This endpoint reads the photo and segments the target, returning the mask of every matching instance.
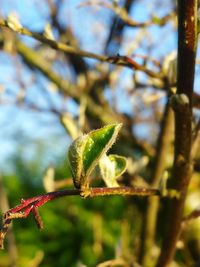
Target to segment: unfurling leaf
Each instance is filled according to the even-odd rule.
[[[45,25],[44,32],[44,36],[49,39],[51,40],[55,40],[54,33],[53,35],[52,27],[50,23],[48,23]]]
[[[89,187],[89,183],[88,178],[91,173],[99,162],[100,158],[108,151],[115,141],[122,125],[117,123],[115,124],[111,124],[104,127],[100,129],[95,130],[85,135],[78,137],[71,145],[69,149],[68,156],[73,178],[73,181],[76,188],[80,189],[84,189]]]
[[[125,157],[117,155],[110,155],[108,156],[104,155],[101,159],[99,163],[99,165],[102,177],[108,188],[109,187],[118,187],[119,185],[117,181],[117,178],[122,175],[125,171],[127,166],[127,161]]]
[[[18,16],[17,18],[17,14],[16,14],[12,12],[12,13],[9,14],[7,18],[7,20],[9,28],[13,30],[13,31],[17,31],[17,32],[21,30],[23,28],[20,22]]]

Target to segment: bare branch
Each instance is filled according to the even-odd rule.
[[[143,22],[138,22],[132,19],[129,15],[125,8],[120,7],[120,6],[115,3],[114,2],[110,4],[106,2],[102,1],[96,1],[93,3],[92,1],[88,1],[80,5],[81,7],[91,5],[98,5],[107,8],[111,10],[121,19],[122,19],[125,24],[126,25],[130,27],[139,28],[150,27],[148,26],[157,25],[162,26],[166,24],[169,20],[175,17],[175,12],[172,12],[160,18],[155,16],[152,17],[151,20]]]
[[[2,228],[0,232],[0,248],[3,248],[3,242],[6,234],[13,219],[22,218],[26,218],[31,212],[35,219],[37,225],[40,229],[44,227],[43,226],[42,220],[37,209],[49,201],[65,196],[69,196],[78,195],[86,197],[111,196],[110,195],[133,196],[145,196],[160,195],[160,191],[157,189],[144,188],[134,187],[123,187],[109,188],[105,187],[103,188],[91,188],[87,189],[87,192],[83,192],[78,189],[73,189],[58,191],[51,192],[31,198],[25,200],[23,199],[21,200],[21,204],[11,209],[4,214],[4,219]]]
[[[173,113],[171,107],[167,101],[161,124],[161,128],[157,143],[156,152],[154,163],[152,168],[151,185],[157,187],[158,187],[163,175],[164,171],[166,167],[166,160],[167,148],[170,147],[170,143],[172,138],[172,134],[170,134],[173,122]],[[142,240],[141,261],[142,265],[146,266],[149,261],[151,248],[153,247],[157,220],[158,211],[159,207],[159,198],[152,198],[147,200],[147,208],[143,225],[143,236]]]
[[[45,44],[46,44],[52,48],[67,53],[76,55],[81,57],[85,57],[95,59],[103,62],[107,62],[113,64],[128,67],[132,69],[139,70],[145,72],[149,77],[163,78],[163,77],[162,73],[157,72],[159,73],[154,72],[135,62],[127,57],[118,57],[120,56],[113,57],[92,53],[88,51],[82,50],[78,48],[68,45],[64,43],[55,41],[47,38],[43,35],[33,32],[24,27],[12,27],[7,20],[5,20],[1,18],[0,21],[0,26],[2,27],[6,27],[19,34],[25,35],[33,38]]]
[[[183,227],[187,224],[192,220],[196,219],[200,217],[200,210],[198,209],[193,211],[188,215],[186,216],[182,219],[182,225]]]
[[[185,200],[188,186],[190,181],[192,168],[191,156],[192,140],[192,101],[194,78],[195,63],[197,39],[197,0],[190,0],[186,1],[178,0],[178,63],[177,86],[177,95],[174,96],[175,103],[173,103],[173,106],[175,114],[175,151],[172,178],[172,187],[182,194],[180,198],[171,200],[171,207],[166,232],[160,256],[158,260],[157,267],[163,267],[168,266],[174,255],[177,241],[181,231],[181,225]]]

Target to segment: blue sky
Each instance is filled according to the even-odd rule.
[[[0,125],[1,129],[0,136],[1,151],[0,164],[0,169],[4,171],[10,169],[9,159],[15,151],[20,142],[20,137],[25,136],[26,143],[22,144],[24,153],[26,159],[33,157],[34,153],[37,154],[37,146],[42,139],[44,146],[44,167],[50,163],[55,162],[60,156],[65,154],[70,140],[66,135],[64,130],[60,125],[58,119],[55,115],[51,114],[32,111],[25,108],[18,108],[11,104],[9,105],[0,105]],[[83,7],[78,6],[85,1],[67,0],[60,14],[61,23],[70,25],[78,39],[81,48],[87,50],[97,53],[103,53],[103,45],[108,33],[108,26],[113,13],[105,8]],[[35,83],[31,83],[32,75],[26,68],[22,68],[20,74],[16,72],[14,63],[16,59],[9,55],[0,52],[0,85],[7,90],[3,96],[4,100],[12,100],[13,96],[8,93],[16,94],[20,88],[16,83],[16,78],[19,74],[28,88],[28,97],[35,100],[43,107],[49,106],[44,101],[40,90],[38,90],[38,79]],[[49,20],[48,9],[45,1],[33,0],[1,0],[1,15],[5,17],[12,12],[17,14],[22,24],[32,30],[37,31],[42,31],[45,25]],[[151,27],[141,42],[141,46],[134,52],[140,54],[145,54],[148,47],[151,56],[159,59],[163,59],[165,55],[176,48],[176,34],[173,29],[173,25],[163,27]],[[161,16],[167,13],[171,7],[169,1],[160,2],[160,8],[155,8],[159,1],[155,0],[150,3],[146,0],[141,0],[134,7],[132,14],[135,20],[142,21],[149,19],[153,9],[156,13],[154,15]],[[127,113],[132,112],[132,103],[128,95],[124,90],[124,85],[128,86],[132,86],[132,71],[126,69],[122,69],[122,75],[118,82],[118,86],[116,98],[118,109]],[[51,93],[52,99],[57,107],[65,106],[66,110],[73,114],[77,114],[77,106],[74,102],[66,100],[65,105],[55,93]],[[127,28],[124,34],[124,39],[128,40],[119,52],[125,54],[127,50],[127,46],[137,37],[138,30]],[[29,46],[34,46],[36,42],[30,38],[25,37],[21,37]],[[39,80],[40,86],[47,87],[47,80],[40,75]],[[146,130],[142,124],[140,128],[136,129],[143,139]],[[109,87],[106,91],[107,98],[112,102],[112,92]],[[92,66],[97,63],[93,60],[86,60]],[[155,49],[149,49],[150,44]],[[19,57],[17,61],[21,64]],[[112,69],[113,65],[108,67]]]

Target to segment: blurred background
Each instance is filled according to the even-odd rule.
[[[1,212],[5,212],[9,207],[17,206],[21,198],[28,198],[49,191],[73,187],[71,176],[67,161],[67,151],[71,141],[81,134],[114,122],[123,122],[123,127],[117,142],[113,147],[112,152],[127,156],[129,163],[127,171],[119,182],[124,185],[147,186],[152,180],[152,172],[156,159],[157,146],[168,93],[174,86],[177,35],[176,8],[175,1],[120,0],[85,1],[73,0],[1,0],[0,18],[14,17],[26,28],[32,31],[83,50],[112,57],[126,56],[138,64],[142,68],[125,67],[58,51],[32,38],[14,33],[6,27],[0,29],[0,184]],[[146,203],[145,199],[126,197],[111,197],[91,199],[83,199],[75,196],[63,198],[47,204],[40,210],[46,228],[42,231],[38,231],[31,216],[26,219],[14,221],[13,227],[6,240],[5,250],[0,252],[0,267],[15,266],[23,267],[50,266],[132,266],[129,262],[139,262],[142,244],[141,238],[142,224]],[[177,260],[182,267],[194,262],[198,254],[181,244]],[[173,158],[173,119],[170,113],[168,149],[165,154],[165,165],[163,169],[170,169]],[[104,186],[96,171],[92,185]],[[159,245],[155,245],[153,252],[153,261],[147,266],[152,266],[159,252]],[[113,259],[122,259],[115,265],[102,263]],[[199,75],[196,75],[195,88],[198,100]],[[195,109],[194,122],[199,118],[199,111]],[[199,175],[195,184],[199,185]],[[198,64],[195,72],[199,72]],[[160,239],[158,234],[158,244]]]

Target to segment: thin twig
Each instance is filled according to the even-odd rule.
[[[17,27],[13,27],[8,21],[1,18],[0,19],[0,26],[2,27],[6,27],[19,34],[25,35],[33,38],[49,46],[54,49],[62,51],[66,53],[73,54],[81,57],[85,57],[95,59],[103,62],[107,62],[113,64],[128,67],[137,70],[142,71],[148,75],[148,76],[156,78],[163,78],[163,77],[162,73],[158,72],[154,72],[144,66],[137,63],[133,60],[128,58],[129,57],[122,57],[117,55],[115,56],[109,57],[109,56],[92,53],[88,51],[82,50],[76,47],[71,46],[61,42],[55,41],[51,39],[46,38],[45,36],[35,32],[33,32],[24,27],[21,26]]]
[[[151,185],[157,187],[158,187],[163,174],[166,167],[166,153],[172,138],[171,139],[172,135],[170,133],[172,126],[173,117],[172,108],[167,101],[165,108],[161,125],[161,129],[159,135],[157,144],[156,153],[154,164],[152,168]],[[152,248],[154,244],[154,239],[156,227],[158,210],[159,208],[159,198],[152,198],[147,200],[147,208],[143,225],[143,235],[141,249],[141,253],[140,260],[143,266],[147,266],[150,258],[150,253]]]
[[[94,3],[91,1],[87,1],[87,2],[80,4],[79,7],[81,7],[91,5],[99,5],[99,6],[107,8],[111,10],[122,20],[123,20],[124,24],[130,27],[137,28],[142,28],[151,26],[155,25],[164,26],[168,21],[174,17],[175,17],[175,12],[172,12],[160,18],[155,16],[153,16],[150,20],[143,22],[138,22],[132,19],[129,15],[125,8],[121,7],[113,2],[113,3],[110,4],[104,1],[95,1]]]
[[[182,226],[184,227],[192,220],[196,219],[200,217],[200,210],[199,209],[192,211],[189,215],[185,216],[182,220]]]
[[[10,230],[8,233],[8,238],[7,236],[8,242],[8,251],[10,263],[9,266],[12,267],[17,267],[17,261],[18,255],[16,243],[15,238],[15,236],[13,232],[12,226],[11,225]],[[2,212],[6,212],[9,208],[8,198],[4,186],[3,182],[3,178],[0,173],[0,209]]]
[[[21,200],[21,204],[7,211],[4,215],[4,219],[3,226],[0,232],[0,248],[3,248],[3,242],[6,234],[9,228],[10,224],[13,219],[21,218],[25,218],[32,212],[36,222],[37,226],[41,229],[43,226],[42,220],[37,209],[49,201],[62,197],[67,196],[71,196],[78,195],[86,197],[111,196],[109,195],[134,196],[145,196],[160,195],[160,191],[157,189],[130,187],[122,187],[110,188],[104,187],[106,188],[89,188],[86,193],[78,189],[73,189],[58,191],[51,192],[31,198],[25,200],[23,199]]]

